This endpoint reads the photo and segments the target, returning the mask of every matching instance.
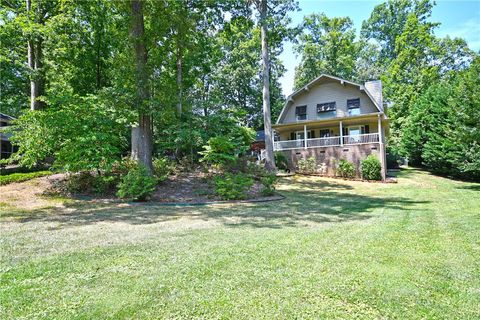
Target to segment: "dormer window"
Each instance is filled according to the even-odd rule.
[[[332,118],[336,117],[336,103],[334,102],[327,102],[329,103],[325,103],[317,104],[317,118],[320,119]]]
[[[305,105],[303,106],[297,106],[296,109],[296,120],[306,120],[307,118],[307,106]]]
[[[360,109],[360,99],[358,98],[356,99],[349,99],[347,100],[347,104],[348,114],[351,116],[355,115],[359,115],[361,114]]]

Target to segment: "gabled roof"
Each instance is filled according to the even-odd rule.
[[[326,78],[334,80],[339,82],[342,84],[348,84],[359,87],[359,90],[364,91],[378,110],[379,112],[383,113],[383,108],[381,104],[380,99],[375,99],[371,92],[367,89],[365,85],[363,85],[356,83],[340,78],[330,75],[325,74],[321,74],[321,75],[310,82],[301,88],[297,90],[288,96],[276,123],[278,124],[282,118],[287,107],[289,102],[293,101],[294,97],[295,97],[304,91],[308,91],[310,87],[316,84],[321,80]],[[381,83],[379,80],[380,86],[374,86],[375,88],[380,90],[379,93],[381,98]],[[375,97],[378,96],[378,92],[375,92]],[[377,83],[377,81],[374,82]]]

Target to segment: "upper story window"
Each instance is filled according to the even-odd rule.
[[[350,116],[355,115],[359,115],[361,114],[360,109],[360,99],[358,98],[356,99],[348,99],[347,101],[347,105],[348,113]]]
[[[296,120],[306,120],[307,118],[307,106],[305,105],[303,106],[297,106],[296,109],[295,113],[296,115]]]
[[[334,102],[327,102],[329,103],[325,103],[317,104],[317,118],[319,119],[323,119],[336,117],[336,103]]]

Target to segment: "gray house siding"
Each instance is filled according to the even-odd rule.
[[[321,103],[334,102],[336,103],[336,117],[348,117],[347,100],[359,98],[360,100],[360,113],[365,114],[378,112],[378,110],[365,92],[358,89],[358,87],[348,84],[343,85],[335,81],[313,85],[308,91],[304,91],[295,96],[294,101],[289,103],[284,114],[283,119],[280,119],[279,123],[283,124],[301,122],[296,120],[296,116],[295,112],[296,106],[307,105],[307,117],[306,121],[317,120],[317,104]]]

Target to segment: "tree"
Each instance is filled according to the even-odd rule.
[[[30,106],[31,110],[37,110],[44,107],[44,102],[38,99],[44,95],[45,79],[43,65],[43,35],[37,31],[43,29],[45,22],[45,14],[42,6],[42,2],[38,1],[35,8],[32,11],[32,4],[31,0],[26,0],[26,12],[28,20],[36,24],[36,25],[30,27],[33,31],[28,38],[27,43],[27,49],[28,63],[30,74]]]
[[[355,63],[358,53],[358,47],[355,42],[355,33],[352,20],[347,17],[341,18],[335,17],[330,19],[324,14],[313,14],[305,17],[300,27],[302,31],[298,37],[298,43],[295,47],[295,51],[301,56],[301,62],[295,69],[295,75],[294,86],[297,90],[323,73],[329,74],[348,79],[352,79],[355,73]]]
[[[480,179],[480,160],[479,156],[480,148],[480,104],[478,99],[480,95],[480,85],[474,80],[480,78],[480,58],[476,57],[468,69],[454,74],[449,78],[431,84],[420,96],[415,104],[411,107],[410,115],[405,121],[403,129],[403,138],[400,145],[403,153],[408,154],[413,162],[423,165],[435,172],[470,179]]]
[[[268,48],[267,12],[267,0],[260,0],[257,5],[259,10],[260,16],[261,39],[262,47],[262,60],[263,100],[263,114],[265,138],[265,146],[266,150],[265,159],[265,168],[270,171],[275,171],[275,165],[273,149],[273,133],[271,125],[270,91],[270,81],[269,76],[270,68],[270,64]]]
[[[131,0],[131,30],[130,34],[134,49],[136,90],[136,105],[138,109],[139,118],[138,127],[132,127],[132,158],[136,160],[147,168],[148,172],[151,174],[153,170],[152,159],[152,153],[153,149],[152,142],[152,120],[150,106],[150,97],[147,65],[148,57],[146,45],[144,36],[145,36],[143,8],[143,2],[140,0]]]
[[[397,38],[404,32],[404,28],[407,22],[409,15],[414,15],[420,23],[430,29],[438,25],[437,23],[431,23],[427,21],[431,14],[434,3],[430,0],[389,0],[376,6],[368,19],[362,23],[361,36],[367,40],[375,40],[381,47],[380,55],[382,60],[387,63],[396,58],[398,53],[395,49]]]

